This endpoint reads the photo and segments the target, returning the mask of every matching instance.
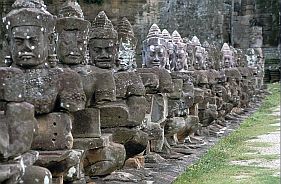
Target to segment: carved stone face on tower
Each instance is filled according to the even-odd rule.
[[[124,71],[126,70],[130,70],[136,68],[135,55],[136,43],[137,41],[134,35],[133,29],[130,23],[126,17],[124,17],[119,23],[117,28],[119,43],[118,57],[119,61],[118,66],[119,64],[118,70]]]
[[[143,41],[143,65],[148,68],[155,67],[165,68],[167,60],[167,54],[166,43],[159,28],[156,24],[153,24],[150,29],[148,34],[146,40]]]
[[[101,11],[97,16],[92,24],[92,27],[90,31],[89,52],[91,60],[91,64],[104,69],[113,69],[118,55],[117,50],[117,32],[113,27],[112,23],[111,22],[106,15],[104,11]]]
[[[188,70],[187,57],[186,47],[187,47],[185,43],[183,43],[183,41],[180,35],[177,31],[174,31],[172,34],[172,39],[174,46],[175,44],[175,48],[176,66],[177,66],[176,69],[179,70]]]
[[[48,37],[51,32],[53,32],[54,26],[54,20],[52,15],[43,9],[38,9],[30,7],[24,8],[20,8],[21,4],[17,0],[15,4],[21,9],[14,9],[3,19],[7,29],[8,37],[9,48],[13,62],[14,64],[24,68],[36,67],[43,64],[47,62],[49,43],[50,43]]]
[[[85,60],[88,40],[88,36],[90,24],[91,23],[83,19],[83,13],[80,6],[77,2],[67,1],[62,7],[60,11],[59,17],[62,17],[57,20],[56,27],[56,31],[58,34],[57,48],[58,54],[59,59],[61,63],[69,65],[80,64]]]
[[[232,51],[230,49],[229,45],[226,43],[224,43],[222,48],[221,51],[223,55],[222,62],[224,68],[230,68],[232,66],[233,62],[233,58]]]

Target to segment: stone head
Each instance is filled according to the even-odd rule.
[[[56,31],[58,34],[57,49],[59,61],[63,64],[70,65],[74,65],[83,63],[86,59],[86,55],[88,40],[88,38],[90,23],[84,19],[83,13],[79,4],[75,1],[68,1],[64,3],[59,13],[59,17],[56,23]]]
[[[148,34],[146,38],[143,42],[143,66],[149,68],[156,67],[165,68],[167,61],[167,47],[165,39],[164,39],[160,29],[159,28],[156,24],[153,24],[150,29]]]
[[[53,32],[55,23],[54,18],[50,13],[45,10],[45,6],[43,2],[39,1],[17,0],[13,5],[13,10],[8,13],[6,17],[3,18],[3,22],[6,28],[7,32],[7,41],[13,64],[19,67],[26,68],[32,68],[46,65],[48,64],[47,60],[48,56],[50,41],[50,36]],[[37,8],[42,7],[39,9]]]
[[[247,48],[246,54],[247,62],[247,66],[252,69],[254,73],[256,73],[257,67],[258,58],[257,54],[256,54],[254,49],[253,48],[249,48],[248,50]]]
[[[247,65],[247,61],[246,56],[243,50],[241,49],[236,49],[237,51],[237,57],[236,55],[237,59],[237,66],[240,67],[246,67]]]
[[[211,45],[206,41],[204,41],[202,47],[203,45],[203,48],[205,49],[204,58],[205,56],[205,61],[206,63],[205,62],[206,69],[212,69],[213,67],[213,61],[211,55],[210,57],[211,51]]]
[[[193,69],[195,53],[195,45],[193,45],[192,41],[185,37],[184,39],[183,37],[183,42],[186,43],[187,48],[186,48],[188,59],[188,63],[189,71],[191,68],[191,70]]]
[[[200,40],[195,36],[194,36],[191,41],[192,41],[192,42],[195,47],[195,60],[193,66],[194,64],[194,69],[199,70],[204,70],[206,68],[205,63],[205,57],[204,59],[205,50],[201,45]]]
[[[91,62],[88,64],[94,65],[97,67],[104,69],[114,69],[118,54],[118,44],[117,46],[118,39],[118,35],[111,22],[108,18],[104,11],[100,11],[102,12],[99,12],[92,24],[89,37],[90,38],[89,43],[89,51]]]
[[[230,68],[232,66],[233,62],[233,58],[232,51],[230,49],[229,45],[226,43],[224,43],[221,50],[222,54],[222,62],[223,68]]]
[[[131,24],[125,16],[118,24],[117,28],[119,44],[118,55],[118,70],[124,71],[129,70],[131,70],[137,67],[135,59],[135,51],[137,43],[137,39],[135,38],[133,29]]]
[[[165,29],[163,29],[162,34],[164,39],[165,39],[167,47],[167,63],[168,61],[167,65],[169,65],[169,69],[171,70],[175,70],[174,69],[176,65],[175,56],[175,47],[172,41],[172,37],[169,32]]]
[[[230,48],[232,56],[232,60],[231,67],[237,67],[238,66],[237,62],[238,58],[238,53],[237,49],[232,46],[230,46]]]
[[[254,26],[251,28],[250,41],[249,47],[252,48],[261,48],[263,44],[262,27],[256,26]]]
[[[173,43],[175,46],[175,50],[176,66],[176,70],[188,70],[187,58],[187,54],[186,50],[187,46],[183,41],[183,40],[179,33],[175,30],[172,34],[172,39]]]

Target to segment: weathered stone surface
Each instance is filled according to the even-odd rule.
[[[168,100],[166,96],[162,94],[158,94],[153,96],[152,106],[151,117],[151,121],[155,123],[159,123],[163,122],[166,118],[168,114],[168,105],[167,107],[168,101],[166,100]]]
[[[39,158],[35,163],[35,165],[39,166],[44,167],[50,170],[54,178],[63,176],[63,175],[67,173],[71,167],[75,166],[80,162],[79,158],[80,152],[78,152],[74,150],[64,150],[62,151],[39,151]]]
[[[51,151],[56,150],[71,149],[73,145],[73,139],[71,131],[72,127],[72,120],[71,116],[65,113],[51,113],[37,117],[38,125],[38,130],[37,135],[34,139],[32,144],[32,148],[34,149],[43,150],[47,150]]]
[[[137,126],[135,125],[140,125],[144,119],[147,105],[148,105],[145,97],[143,96],[131,96],[127,98],[127,103],[129,110],[129,121],[127,126],[131,126],[132,125]]]
[[[153,77],[154,80],[150,79],[150,80],[147,79],[149,78],[143,78],[147,80],[143,81],[144,84],[148,83],[149,84],[151,84],[151,82],[149,83],[147,81],[153,81],[155,80],[155,78],[154,76],[150,74],[149,75],[146,73],[153,73],[157,75],[159,79],[159,85],[157,89],[158,89],[157,91],[165,93],[168,93],[173,92],[173,87],[172,80],[171,76],[167,70],[165,69],[155,67],[151,68],[138,68],[137,71],[143,79],[142,75],[145,74],[145,76],[149,77],[149,76]],[[157,82],[152,82],[153,85],[157,84]]]
[[[98,176],[107,175],[116,170],[121,168],[123,166],[125,159],[126,154],[125,149],[123,145],[111,142],[109,146],[104,147],[96,149],[88,150],[86,153],[86,158],[84,162],[84,165],[85,173],[90,176]]]
[[[34,106],[28,103],[23,102],[21,103],[8,103],[6,107],[5,115],[1,115],[1,131],[0,158],[8,159],[8,158],[12,157],[12,158],[20,155],[26,152],[30,149],[33,137],[34,132],[37,122],[34,116]]]
[[[141,153],[142,152],[146,149],[147,144],[148,140],[148,136],[147,133],[143,132],[144,131],[138,129],[120,128],[116,128],[112,129],[105,129],[104,131],[112,133],[112,138],[114,142],[118,143],[123,144],[126,150],[126,158],[129,158]]]
[[[99,109],[91,108],[87,108],[73,113],[74,118],[73,123],[72,133],[74,138],[83,138],[81,137],[90,138],[98,138],[101,136],[100,123],[100,113]]]
[[[103,135],[99,138],[75,138],[74,141],[73,148],[76,149],[81,149],[86,150],[91,149],[95,149],[108,146],[111,141],[112,143],[112,135],[110,134],[101,134]]]
[[[21,170],[23,169],[21,165],[19,164],[2,164],[1,162],[0,167],[0,181],[1,183],[4,182],[16,183],[21,174]]]
[[[172,79],[173,85],[174,85],[174,89],[173,93],[169,93],[169,98],[174,99],[180,99],[182,96],[182,92],[183,88],[182,90],[183,84],[183,80],[181,79]]]
[[[98,107],[100,111],[101,123],[101,128],[115,127],[122,126],[130,126],[130,124],[128,122],[129,115],[129,111],[128,107],[124,101],[120,102],[109,102],[102,105]],[[134,126],[134,124],[131,124],[131,126]],[[112,115],[114,114],[115,116]]]
[[[132,158],[130,158],[125,161],[124,168],[132,168],[137,169],[144,168],[145,162],[145,160],[144,156],[136,156]]]
[[[52,176],[51,172],[48,169],[36,166],[30,166],[25,169],[25,173],[22,178],[24,184],[37,183],[52,183]]]
[[[179,142],[179,143],[183,143],[185,139],[186,138],[193,133],[198,129],[199,119],[199,117],[198,116],[190,115],[185,119],[186,124],[185,125],[182,129],[177,132],[177,138]]]
[[[85,155],[85,150],[78,150],[76,149],[75,155],[79,158],[79,162],[76,163],[76,165],[71,167],[68,171],[64,173],[63,180],[65,182],[72,182],[76,181],[77,182],[86,183],[85,178],[84,170],[83,166],[83,162]]]

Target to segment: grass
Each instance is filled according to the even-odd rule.
[[[259,154],[248,154],[255,152],[255,148],[248,145],[245,141],[255,138],[260,135],[272,132],[278,129],[276,126],[267,126],[270,124],[274,124],[278,122],[277,118],[271,115],[273,109],[280,105],[280,83],[270,84],[268,88],[272,95],[267,96],[261,107],[252,116],[247,118],[241,125],[241,126],[227,137],[222,139],[213,147],[195,164],[187,168],[186,172],[181,175],[173,184],[225,184],[238,183],[261,184],[279,183],[280,177],[274,176],[275,170],[250,166],[231,165],[229,161],[236,160],[241,160],[249,158],[258,159],[268,159],[268,160],[276,158],[276,155],[267,156]],[[258,144],[258,146],[269,146],[266,144]],[[239,178],[241,175],[241,182]]]

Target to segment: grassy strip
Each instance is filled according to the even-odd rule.
[[[230,165],[229,162],[245,156],[244,153],[255,150],[249,150],[249,146],[244,142],[247,140],[252,139],[259,135],[268,133],[276,130],[276,126],[268,126],[269,124],[273,124],[278,122],[275,116],[270,115],[274,107],[276,108],[280,103],[280,83],[277,83],[269,85],[269,90],[272,94],[268,96],[258,111],[244,121],[238,129],[229,136],[222,139],[213,147],[195,164],[189,167],[186,172],[179,177],[173,184],[182,184],[186,183],[203,184],[236,183],[239,178],[231,177],[239,174],[246,175],[245,178],[254,175],[255,177],[250,179],[249,183],[272,183],[278,183],[280,177],[272,176],[272,172],[267,169],[257,168],[249,166],[244,166]]]

